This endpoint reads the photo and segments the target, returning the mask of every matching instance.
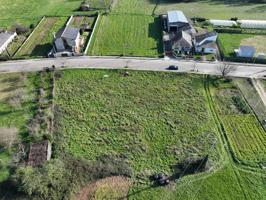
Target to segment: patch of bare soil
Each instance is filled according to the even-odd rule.
[[[88,185],[81,189],[81,191],[76,195],[75,200],[94,200],[113,199],[118,199],[122,200],[123,199],[127,199],[127,196],[129,188],[131,184],[130,180],[128,178],[120,176],[114,176],[106,178],[88,184]]]

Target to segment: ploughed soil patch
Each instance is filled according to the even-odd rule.
[[[95,200],[108,199],[126,199],[127,197],[128,191],[131,184],[130,180],[128,178],[121,176],[113,176],[107,178],[101,179],[95,182],[90,183],[86,186],[79,192],[75,198],[75,200],[86,200],[91,199]]]

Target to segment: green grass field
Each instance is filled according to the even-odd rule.
[[[175,2],[172,0],[160,0],[155,12],[156,14],[160,14],[164,13],[168,10],[174,10],[176,9],[185,11],[183,12],[190,17],[204,17],[212,19],[229,19],[233,17],[236,17],[244,19],[259,19],[264,20],[266,16],[266,10],[265,3],[248,3],[245,1],[236,0],[228,1],[224,0],[218,1],[207,0],[203,1],[199,0],[191,1],[183,1]]]
[[[0,7],[0,14],[1,12],[0,21],[1,27],[9,27],[17,23],[21,23],[28,26],[33,23],[37,23],[43,16],[68,16],[78,11],[80,4],[83,0],[11,0],[13,1],[6,0],[2,0]],[[91,7],[96,8],[104,8],[105,6],[104,1],[96,0],[90,0]],[[111,4],[109,0],[106,5]]]
[[[155,171],[162,170],[170,172],[170,166],[182,160],[188,156],[204,155],[208,152],[210,155],[218,153],[214,148],[211,153],[208,150],[213,137],[215,138],[215,129],[206,107],[202,85],[202,81],[201,77],[163,73],[135,72],[130,72],[131,77],[123,77],[123,71],[99,71],[73,70],[64,72],[63,78],[58,81],[56,91],[57,94],[56,103],[59,106],[61,119],[57,122],[60,130],[66,133],[65,149],[72,154],[76,156],[94,160],[98,157],[106,154],[123,155],[128,159],[136,175],[142,173],[146,170]],[[193,146],[194,151],[188,151]],[[218,158],[211,156],[212,160]],[[109,78],[103,78],[106,74]],[[203,142],[202,137],[206,138]]]
[[[151,187],[143,185],[139,185],[132,188],[132,189],[129,193],[129,199],[137,200],[150,199],[159,200],[163,199],[168,200],[179,200],[183,199],[192,200],[219,200],[223,199],[230,200],[241,199],[264,200],[266,193],[266,188],[265,184],[266,176],[254,173],[245,172],[245,171],[238,170],[230,165],[225,166],[209,176],[203,177],[198,177],[198,179],[194,177],[186,177],[181,181],[175,184],[165,187]]]
[[[119,55],[142,56],[147,56],[156,57],[162,53],[161,35],[160,28],[161,26],[160,19],[149,16],[145,16],[117,14],[112,14],[107,16],[103,16],[100,22],[100,27],[95,37],[96,37],[93,44],[91,50],[90,48],[89,54],[96,55]]]
[[[54,35],[58,30],[64,26],[67,21],[67,17],[46,17],[48,18],[44,18],[44,19],[35,30],[31,37],[30,37],[28,41],[26,41],[19,51],[16,53],[15,57],[40,57],[47,56],[48,52],[52,49],[52,46]]]
[[[212,119],[205,96],[203,76],[185,75],[180,75],[168,73],[142,72],[136,72],[130,71],[130,76],[124,76],[123,71],[117,70],[110,71],[104,70],[65,70],[62,77],[58,80],[56,85],[57,125],[59,131],[64,139],[62,143],[58,143],[64,151],[78,157],[93,160],[102,155],[122,155],[128,162],[134,173],[133,177],[134,183],[130,189],[127,199],[200,199],[204,200],[223,199],[264,199],[266,192],[266,175],[256,168],[256,172],[245,171],[231,160],[229,152],[219,150],[220,142],[214,121]],[[252,151],[244,147],[238,148],[233,137],[230,144],[237,155],[241,150],[241,159],[253,162],[259,162],[263,160],[264,145],[259,138],[263,138],[263,131],[253,115],[245,115],[234,108],[233,113],[237,113],[237,116],[220,114],[229,137],[233,136],[228,124],[236,127],[239,142],[246,144],[247,139],[251,144],[247,147],[251,147]],[[211,154],[212,168],[211,172],[185,176],[180,181],[172,182],[168,187],[157,187],[152,185],[146,178],[151,174],[158,171],[163,171],[169,174],[173,172],[171,166],[184,158],[191,156],[203,155],[207,152]],[[221,82],[219,88],[230,88],[231,82]],[[218,143],[214,149],[210,146],[213,139]],[[228,98],[221,101],[232,105]],[[246,123],[242,126],[243,119]]]
[[[237,34],[223,33],[219,33],[219,42],[221,50],[223,53],[225,57],[234,57],[235,55],[234,50],[239,48],[240,45],[242,40],[248,38],[254,37],[254,35],[250,34]]]

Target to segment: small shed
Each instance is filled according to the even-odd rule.
[[[243,57],[250,58],[254,57],[256,50],[254,46],[248,46],[242,45],[238,48],[240,49],[236,49],[235,52],[238,57]]]
[[[45,140],[40,142],[31,144],[29,154],[28,161],[28,165],[33,166],[38,166],[42,164],[42,163],[51,159],[51,143],[47,140]]]
[[[0,35],[0,55],[3,52],[14,39],[17,35],[16,32],[1,32]]]

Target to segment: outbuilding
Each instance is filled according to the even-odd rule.
[[[236,49],[235,52],[238,57],[243,57],[250,58],[254,57],[256,50],[254,46],[248,46],[242,45],[238,48],[240,49]]]
[[[209,23],[213,25],[213,26],[228,27],[232,27],[237,26],[237,22],[232,20],[221,20],[211,19],[213,20],[209,20]]]
[[[17,35],[16,32],[1,32],[0,35],[0,55],[3,52],[14,39]]]
[[[167,20],[168,32],[173,31],[178,31],[179,29],[179,28],[189,25],[189,21],[188,20],[182,11],[178,10],[174,10],[176,11],[168,11],[167,14]]]

